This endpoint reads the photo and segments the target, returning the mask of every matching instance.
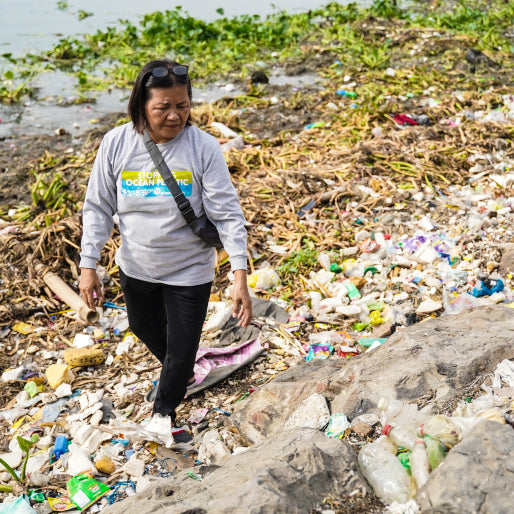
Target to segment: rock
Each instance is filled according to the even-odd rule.
[[[512,512],[514,501],[514,430],[509,426],[489,421],[485,421],[476,425],[460,444],[456,445],[448,454],[443,462],[430,476],[429,480],[416,497],[422,513],[467,514],[494,513],[499,514]]]
[[[320,394],[316,393],[307,398],[289,418],[284,425],[284,430],[288,430],[294,428],[309,428],[320,429],[327,423],[330,417],[330,412],[325,397]]]
[[[332,413],[341,412],[346,414],[350,420],[359,415],[369,412],[378,413],[377,402],[383,396],[410,401],[416,400],[430,392],[436,392],[438,404],[461,396],[459,389],[469,385],[482,373],[493,372],[500,361],[514,357],[512,334],[514,330],[514,317],[510,308],[500,305],[480,308],[458,314],[429,319],[395,333],[375,351],[347,359],[316,360],[293,367],[277,376],[273,381],[255,391],[249,399],[238,403],[231,419],[243,436],[255,442],[263,441],[282,431],[285,422],[304,400],[317,391],[327,398]]]
[[[250,448],[245,452],[231,457],[223,467],[216,467],[200,481],[193,480],[184,473],[152,483],[140,494],[133,495],[122,502],[108,506],[103,510],[102,514],[148,514],[156,512],[202,512],[208,514],[218,514],[253,512],[307,512],[318,507],[325,497],[332,494],[345,495],[364,487],[357,471],[357,457],[350,445],[344,441],[327,437],[316,429],[298,429],[279,433],[277,437]],[[202,469],[195,468],[195,472],[202,475]]]
[[[351,425],[351,430],[359,436],[362,437],[368,437],[373,431],[373,427],[366,423],[360,422]]]

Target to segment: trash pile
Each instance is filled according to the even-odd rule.
[[[430,475],[441,463],[454,446],[461,442],[475,425],[485,419],[503,424],[509,423],[514,429],[514,414],[507,412],[510,408],[507,389],[514,387],[514,361],[504,360],[497,366],[493,385],[486,394],[460,402],[457,408],[451,415],[433,415],[425,409],[419,411],[415,405],[393,399],[381,398],[377,404],[382,412],[381,421],[383,435],[371,443],[364,445],[359,452],[358,460],[361,471],[375,492],[386,505],[391,505],[389,512],[419,512],[416,504],[412,499],[416,493],[428,480]],[[351,426],[347,423],[346,428],[342,427],[334,434],[326,432],[330,437],[343,437],[345,429]],[[357,418],[352,424],[359,422]]]
[[[39,173],[59,172],[69,183],[38,180],[38,196],[52,199],[50,185],[76,199],[75,203],[8,206],[0,214],[0,247],[5,258],[0,265],[0,345],[1,397],[0,484],[1,512],[98,511],[144,489],[152,481],[184,471],[193,480],[202,480],[194,466],[218,463],[227,455],[244,451],[251,443],[225,424],[235,405],[288,367],[320,359],[356,359],[382,345],[396,331],[434,317],[455,314],[469,308],[498,303],[514,307],[513,255],[514,183],[514,148],[512,144],[513,95],[505,85],[480,91],[474,77],[459,85],[464,91],[443,91],[434,86],[416,88],[416,93],[386,94],[374,105],[365,89],[374,80],[391,87],[400,80],[401,66],[388,68],[383,77],[341,69],[334,61],[326,89],[300,97],[296,92],[263,85],[251,108],[249,98],[223,100],[197,110],[198,126],[222,136],[226,156],[246,215],[251,259],[248,282],[253,296],[254,319],[248,330],[237,327],[230,315],[231,276],[224,251],[218,253],[216,279],[195,368],[195,379],[177,413],[181,426],[170,434],[168,420],[150,417],[152,402],[145,401],[159,377],[159,363],[130,332],[113,257],[120,240],[116,231],[102,255],[101,275],[107,300],[91,322],[45,279],[51,272],[76,291],[78,253],[81,230],[78,211],[101,131],[77,153],[37,156],[27,166]],[[359,424],[360,442],[372,439],[380,420],[383,437],[363,447],[358,457],[363,473],[384,503],[405,502],[479,417],[510,423],[496,389],[511,384],[512,361],[505,361],[493,389],[443,416],[387,399],[381,401],[382,420],[367,418],[348,421],[343,413],[328,417],[319,409],[326,435],[340,438]],[[296,130],[283,130],[284,114],[312,111],[320,119],[295,119]],[[251,125],[257,111],[264,122]],[[311,413],[319,406],[314,401],[305,408]],[[275,130],[269,139],[258,134]]]

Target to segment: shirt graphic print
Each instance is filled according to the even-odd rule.
[[[122,196],[143,197],[171,196],[171,193],[165,183],[158,170],[150,171],[136,171],[122,170],[122,183],[121,192]],[[184,195],[189,198],[192,194],[193,180],[193,173],[190,171],[170,170]]]

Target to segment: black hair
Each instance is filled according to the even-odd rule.
[[[177,86],[186,86],[190,102],[192,99],[192,88],[190,79],[188,74],[184,75],[176,75],[169,73],[163,77],[154,77],[151,72],[154,68],[164,67],[169,69],[180,64],[168,59],[160,59],[148,62],[141,70],[138,75],[134,84],[128,105],[128,114],[132,122],[135,129],[138,133],[143,133],[146,127],[145,108],[146,104],[150,98],[152,89],[161,88],[171,88]],[[190,125],[190,114],[185,124]]]

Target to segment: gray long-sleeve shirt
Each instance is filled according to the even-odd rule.
[[[177,285],[198,285],[213,280],[215,250],[201,241],[189,228],[145,147],[141,135],[134,130],[131,122],[108,131],[100,145],[89,181],[83,211],[83,231],[80,267],[95,268],[101,252],[113,229],[113,215],[118,215],[122,243],[116,255],[116,262],[127,275],[141,280]],[[232,270],[246,269],[247,261],[245,221],[237,194],[231,182],[225,159],[216,139],[194,126],[187,126],[172,140],[158,146],[167,164],[198,217],[205,211],[216,226],[229,257]]]

